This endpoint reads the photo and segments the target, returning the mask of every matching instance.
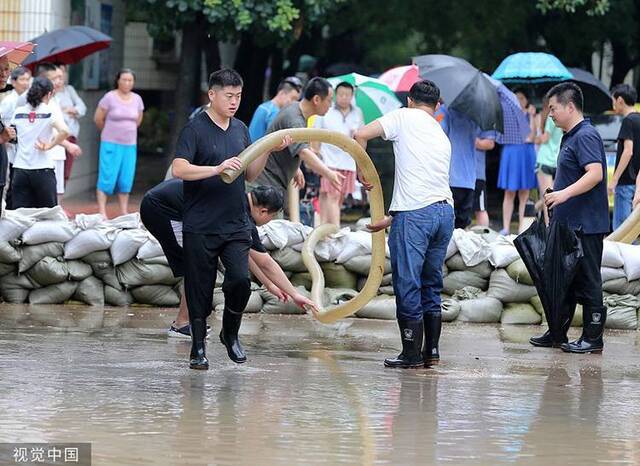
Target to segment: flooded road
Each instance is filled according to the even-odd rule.
[[[400,465],[423,464],[472,465],[640,464],[640,335],[636,332],[607,332],[604,355],[566,355],[557,350],[534,349],[525,342],[539,327],[450,325],[443,327],[442,364],[434,369],[406,370],[384,369],[381,359],[395,353],[399,340],[394,322],[349,319],[329,328],[298,316],[252,315],[243,322],[242,339],[250,361],[242,365],[233,364],[216,338],[220,323],[214,318],[208,353],[212,368],[207,372],[188,370],[189,342],[167,338],[164,332],[175,310],[109,308],[102,309],[0,305],[0,442],[92,442],[93,465],[340,465]]]

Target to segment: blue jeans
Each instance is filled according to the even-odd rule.
[[[630,215],[632,211],[632,203],[635,191],[635,185],[618,185],[615,189],[613,216],[613,230],[617,229]]]
[[[444,202],[439,202],[417,210],[398,212],[394,214],[389,237],[389,244],[393,276],[393,286],[396,298],[397,318],[407,320],[421,320],[424,313],[441,313],[441,299],[440,295],[443,285],[442,269],[448,245],[452,235],[454,226],[454,211],[452,206]]]

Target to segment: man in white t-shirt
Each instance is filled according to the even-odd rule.
[[[345,197],[355,191],[356,165],[352,157],[340,148],[330,144],[322,143],[319,149],[320,154],[324,162],[329,168],[342,174],[345,178],[340,189],[336,189],[328,179],[321,177],[319,202],[320,206],[320,215],[322,223],[331,223],[340,226],[341,210]],[[336,98],[335,105],[323,116],[317,116],[313,127],[336,131],[351,137],[364,123],[362,111],[357,107],[352,105],[354,93],[354,87],[346,82],[342,82],[336,86],[335,94]]]
[[[357,131],[354,139],[365,148],[368,140],[379,136],[392,142],[395,158],[395,184],[389,215],[382,221],[367,226],[372,231],[379,231],[391,226],[389,240],[397,314],[403,349],[398,357],[385,359],[385,366],[404,368],[427,366],[437,363],[439,359],[438,345],[441,326],[441,292],[443,284],[442,269],[446,252],[454,227],[453,197],[449,184],[451,149],[449,140],[434,116],[440,96],[439,88],[432,81],[424,80],[413,84],[408,99],[408,107],[393,111]],[[372,187],[366,180],[361,181],[368,190]]]

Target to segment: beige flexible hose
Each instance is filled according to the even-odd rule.
[[[262,154],[280,145],[285,136],[290,136],[293,142],[308,142],[315,141],[335,145],[351,155],[365,178],[373,187],[369,194],[372,223],[380,221],[384,218],[384,206],[382,188],[378,174],[373,163],[364,149],[354,140],[338,132],[320,129],[302,128],[281,130],[270,134],[260,139],[246,149],[239,155],[242,165],[240,170],[225,170],[220,177],[227,183],[231,183],[252,162]],[[303,248],[303,260],[312,276],[312,299],[320,310],[315,316],[320,322],[330,323],[355,313],[376,296],[383,277],[386,245],[384,230],[372,234],[372,258],[368,278],[362,290],[348,302],[325,309],[322,300],[322,293],[324,286],[324,276],[315,258],[314,249],[317,242],[338,228],[328,225],[321,225],[308,238]]]
[[[637,239],[640,234],[640,207],[636,207],[632,212],[630,216],[614,231],[605,239],[607,240],[621,242],[630,244]]]

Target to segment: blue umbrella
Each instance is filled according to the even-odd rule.
[[[494,72],[492,77],[503,82],[512,83],[531,83],[568,80],[573,78],[572,73],[562,64],[560,60],[553,55],[545,53],[533,52],[526,52],[513,54],[505,58]]]

